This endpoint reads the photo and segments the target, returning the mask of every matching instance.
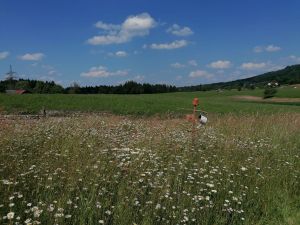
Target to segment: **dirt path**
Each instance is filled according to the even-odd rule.
[[[292,102],[290,103],[296,102],[300,102],[300,98],[276,98],[276,97],[264,99],[262,97],[252,96],[234,96],[233,98],[235,99],[251,101],[264,102]]]

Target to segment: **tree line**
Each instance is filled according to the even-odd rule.
[[[162,93],[175,92],[179,90],[175,86],[163,84],[150,84],[146,83],[142,84],[132,81],[127,82],[116,86],[103,85],[97,86],[88,86],[80,87],[77,83],[73,83],[70,87],[64,88],[53,81],[44,81],[24,79],[15,80],[13,79],[8,79],[0,82],[0,92],[4,92],[7,90],[13,90],[20,89],[28,91],[29,93],[50,94],[60,93],[69,94],[145,94]]]
[[[82,94],[145,94],[162,93],[175,92],[179,90],[175,87],[175,86],[163,84],[151,84],[147,83],[141,84],[134,81],[127,81],[126,83],[115,86],[102,85],[98,86],[89,86],[81,87],[77,84],[76,83],[71,86],[66,88],[65,92],[67,93]]]
[[[57,84],[53,81],[41,81],[37,80],[21,79],[15,80],[17,79],[5,79],[7,80],[0,81],[0,92],[4,92],[7,90],[15,90],[20,89],[25,90],[31,93],[48,94],[60,93],[64,93],[64,88],[60,85]]]
[[[194,86],[177,87],[175,86],[163,84],[151,84],[147,83],[141,84],[134,81],[129,81],[123,84],[112,86],[107,85],[87,86],[82,87],[75,83],[65,88],[57,84],[53,81],[46,81],[19,79],[19,80],[11,78],[0,82],[0,92],[5,92],[5,90],[14,89],[24,89],[31,93],[51,94],[54,93],[77,94],[143,94],[162,93],[186,91],[206,91],[222,89],[246,89],[265,88],[268,82],[275,81],[279,83],[279,85],[300,83],[300,65],[292,65],[294,66],[289,66],[281,70],[275,71],[252,77],[233,81],[208,84],[201,84]]]

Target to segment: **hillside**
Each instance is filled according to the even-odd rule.
[[[289,66],[281,70],[266,73],[252,77],[244,79],[234,80],[236,81],[222,82],[202,85],[183,87],[179,88],[181,92],[182,91],[202,91],[220,89],[232,89],[242,87],[250,88],[255,86],[262,87],[272,80],[276,80],[280,85],[291,84],[295,84],[300,83],[300,63],[299,65],[295,65]]]

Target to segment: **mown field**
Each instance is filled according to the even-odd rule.
[[[49,117],[28,120],[16,117],[11,119],[0,115],[0,224],[74,224],[91,225],[95,224],[154,225],[174,224],[225,225],[234,224],[257,225],[300,224],[300,113],[299,106],[282,103],[261,103],[236,100],[232,96],[243,95],[260,96],[262,90],[246,91],[181,93],[131,96],[109,95],[34,95],[14,96],[0,95],[0,103],[3,113],[37,113],[45,104],[49,110],[75,111],[84,111],[84,114],[73,114],[62,117]],[[192,124],[184,119],[182,115],[187,112],[179,108],[191,108],[191,102],[194,97],[199,97],[201,109],[208,111],[209,124],[193,129]],[[298,97],[299,92],[286,88],[289,97]],[[115,114],[88,113],[89,112],[107,111]],[[280,95],[286,97],[283,90]]]
[[[217,91],[201,92],[171,93],[163,94],[141,95],[53,95],[24,95],[20,96],[0,94],[0,111],[4,111],[10,113],[38,113],[44,107],[48,110],[73,111],[90,112],[104,111],[122,115],[161,115],[165,114],[178,115],[187,111],[181,109],[191,109],[191,102],[194,97],[198,97],[200,101],[200,108],[211,113],[255,113],[258,111],[265,113],[284,112],[288,111],[295,112],[300,112],[300,103],[261,103],[237,100],[232,98],[234,96],[244,95],[259,96],[263,96],[263,90],[259,89],[251,91],[233,91],[215,92]],[[277,97],[300,98],[300,89],[285,87],[278,90]]]

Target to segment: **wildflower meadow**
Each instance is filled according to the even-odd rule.
[[[192,124],[180,118],[171,119],[126,117],[109,115],[90,114],[73,117],[58,117],[35,120],[1,120],[0,141],[0,224],[136,224],[140,225],[163,224],[299,224],[300,180],[300,114],[290,113],[283,115],[234,115],[212,116],[209,123],[205,126],[196,127],[194,134]]]

